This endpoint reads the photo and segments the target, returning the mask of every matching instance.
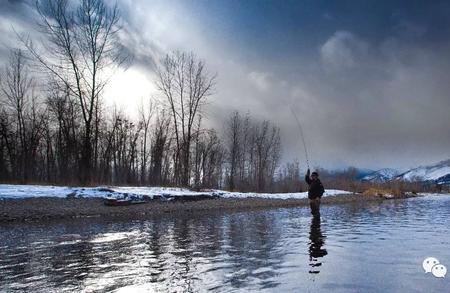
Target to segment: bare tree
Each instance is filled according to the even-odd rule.
[[[277,178],[276,189],[282,192],[299,192],[304,191],[305,186],[304,183],[304,176],[300,172],[299,162],[296,160],[293,162],[288,162],[283,165],[280,169]]]
[[[141,185],[145,182],[147,178],[147,167],[149,156],[148,145],[150,141],[149,137],[150,129],[149,129],[154,110],[154,105],[151,99],[146,110],[143,101],[141,103],[138,110],[139,112],[139,124],[143,131],[143,136],[141,140],[141,161],[140,165],[141,171],[140,177]]]
[[[59,182],[66,183],[75,183],[72,178],[76,178],[80,154],[79,150],[82,143],[80,139],[81,135],[80,130],[80,121],[81,119],[80,108],[76,100],[70,98],[70,92],[68,88],[60,88],[56,83],[49,83],[49,88],[47,92],[46,106],[49,113],[49,121],[47,133],[47,147],[53,147],[47,151],[53,152],[53,162],[55,170],[58,174],[56,177]]]
[[[162,65],[158,68],[158,80],[157,85],[160,91],[166,99],[167,105],[171,113],[174,126],[176,144],[175,165],[175,172],[178,183],[184,186],[188,186],[190,179],[190,161],[191,145],[193,138],[194,123],[202,107],[213,91],[215,76],[211,76],[206,70],[204,62],[200,60],[192,53],[186,53],[176,52],[168,55],[162,60]]]
[[[125,59],[121,53],[117,35],[119,28],[119,12],[117,6],[110,8],[101,0],[82,0],[77,7],[71,6],[68,0],[45,0],[37,2],[37,9],[41,17],[40,26],[41,30],[46,37],[40,47],[45,48],[45,53],[41,53],[31,41],[22,39],[28,49],[36,59],[61,86],[69,89],[71,97],[76,98],[81,110],[83,125],[83,139],[81,149],[81,158],[79,172],[80,180],[85,183],[90,180],[93,152],[93,147],[96,143],[94,133],[98,118],[99,98],[107,82],[106,69],[114,68]]]
[[[221,182],[224,152],[221,142],[215,130],[211,129],[202,130],[200,126],[201,119],[199,119],[195,134],[194,161],[193,159],[194,186],[196,189],[216,187],[220,186]]]
[[[13,173],[15,160],[15,151],[11,142],[11,124],[8,113],[3,105],[0,102],[0,165],[0,180],[5,181],[11,180]]]
[[[170,118],[163,109],[158,115],[156,119],[156,123],[153,129],[151,137],[151,150],[150,173],[150,178],[149,182],[153,185],[164,185],[168,183],[169,171],[170,143],[169,131],[171,122]]]
[[[202,175],[201,186],[209,188],[217,187],[221,187],[223,171],[224,150],[221,142],[215,130],[211,129],[206,132],[206,136],[204,139],[201,155],[201,165]]]
[[[29,102],[29,97],[32,85],[32,80],[28,75],[25,69],[25,59],[21,50],[11,50],[9,64],[4,70],[5,74],[2,80],[2,93],[6,99],[4,105],[10,108],[14,114],[14,118],[16,129],[16,138],[15,136],[16,149],[20,151],[17,156],[18,161],[13,162],[13,167],[16,171],[18,176],[24,180],[26,180],[25,169],[27,146],[26,141],[25,118],[25,112]]]
[[[1,89],[4,99],[3,107],[10,108],[12,115],[11,122],[15,129],[10,129],[8,143],[15,143],[10,148],[12,168],[16,177],[21,179],[22,182],[27,182],[31,176],[35,176],[36,158],[36,153],[42,138],[43,115],[38,108],[37,99],[33,92],[34,84],[32,79],[28,74],[28,70],[25,57],[22,51],[14,48],[11,52],[9,65],[5,68],[4,77],[1,81]],[[8,133],[4,133],[4,141],[8,140]],[[7,119],[2,123],[7,126]]]
[[[227,158],[226,163],[229,189],[249,190],[265,191],[273,189],[275,185],[275,174],[277,170],[281,152],[281,148],[279,128],[268,121],[264,121],[260,123],[252,120],[248,113],[243,118],[238,112],[234,112],[229,119],[225,131],[225,144],[227,151]]]
[[[232,191],[235,189],[235,184],[240,157],[242,153],[242,145],[243,141],[242,136],[243,136],[242,129],[242,120],[239,112],[235,111],[230,118],[228,122],[226,131],[228,160],[230,165],[229,167],[228,182],[229,189]]]

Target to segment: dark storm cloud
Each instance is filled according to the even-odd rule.
[[[339,43],[333,47],[334,55],[329,56],[322,50],[321,55],[324,72],[316,78],[324,82],[319,90],[322,102],[328,107],[328,115],[334,116],[330,125],[321,120],[315,119],[321,129],[330,139],[331,151],[337,148],[342,150],[349,163],[357,164],[364,160],[369,164],[380,167],[391,164],[405,167],[442,159],[449,156],[450,137],[449,133],[450,119],[448,112],[450,101],[448,94],[450,88],[444,77],[450,72],[448,43],[431,49],[416,42],[406,42],[398,38],[388,37],[380,43],[372,44],[354,36],[348,43]],[[323,45],[325,46],[339,37],[335,34]],[[330,63],[328,59],[336,57],[338,61]]]
[[[152,42],[144,39],[139,38],[138,32],[129,29],[125,26],[120,33],[120,40],[122,47],[123,54],[126,55],[131,63],[141,68],[142,70],[152,72],[156,69],[157,65],[159,59],[162,54],[161,50],[155,46]]]
[[[317,164],[335,167],[349,165],[376,167],[391,166],[404,168],[441,160],[450,157],[450,99],[448,95],[450,91],[449,83],[445,80],[450,72],[449,56],[450,46],[446,43],[431,49],[428,43],[424,45],[392,36],[387,36],[385,40],[377,43],[367,40],[348,31],[337,31],[319,45],[317,59],[309,61],[315,64],[298,71],[294,79],[284,76],[294,88],[298,87],[298,93],[291,95],[292,99],[284,109],[270,104],[269,100],[281,93],[278,89],[263,97],[268,101],[260,101],[261,105],[271,105],[267,115],[274,117],[283,124],[293,123],[284,127],[287,155],[302,157],[303,151],[298,141],[298,131],[289,114],[288,108],[294,105],[305,127],[311,154]]]
[[[1,0],[1,5],[2,9],[0,11],[0,15],[13,15],[16,17],[23,17],[27,15],[26,11],[26,7],[24,7],[28,5],[28,2],[24,0]]]
[[[146,71],[155,71],[158,61],[163,53],[161,49],[151,39],[143,37],[145,34],[145,28],[139,23],[142,19],[138,18],[134,15],[136,11],[135,3],[119,2],[119,7],[122,19],[120,35],[120,41],[123,46],[124,53],[129,56],[134,64]]]
[[[10,0],[0,0],[0,64],[3,64],[9,53],[9,48],[18,46],[17,37],[16,32],[20,33],[31,28],[33,24],[29,21],[34,17],[34,10],[28,1]]]

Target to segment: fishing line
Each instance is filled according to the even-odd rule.
[[[299,128],[300,132],[301,139],[304,147],[306,159],[308,169],[310,169],[309,162],[308,152],[305,140],[303,129],[301,124],[299,120],[292,107],[290,107],[292,113],[295,118],[296,121]]]

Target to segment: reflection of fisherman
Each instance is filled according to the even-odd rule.
[[[309,239],[311,240],[309,248],[310,264],[311,267],[318,267],[322,265],[322,263],[318,262],[318,258],[324,257],[327,253],[327,250],[322,248],[325,242],[324,240],[325,238],[321,231],[321,222],[320,217],[312,217],[310,229],[310,235]],[[309,273],[314,274],[320,273],[318,270],[310,270]]]
[[[311,213],[315,216],[320,217],[320,200],[324,192],[324,188],[319,178],[318,179],[319,176],[317,172],[312,172],[310,177],[310,171],[308,168],[306,176],[305,174],[305,180],[309,187],[308,192],[308,198],[310,199],[310,203]]]

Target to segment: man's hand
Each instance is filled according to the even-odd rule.
[[[310,174],[310,170],[308,167],[307,172],[305,176],[305,181],[309,186],[311,183]]]

